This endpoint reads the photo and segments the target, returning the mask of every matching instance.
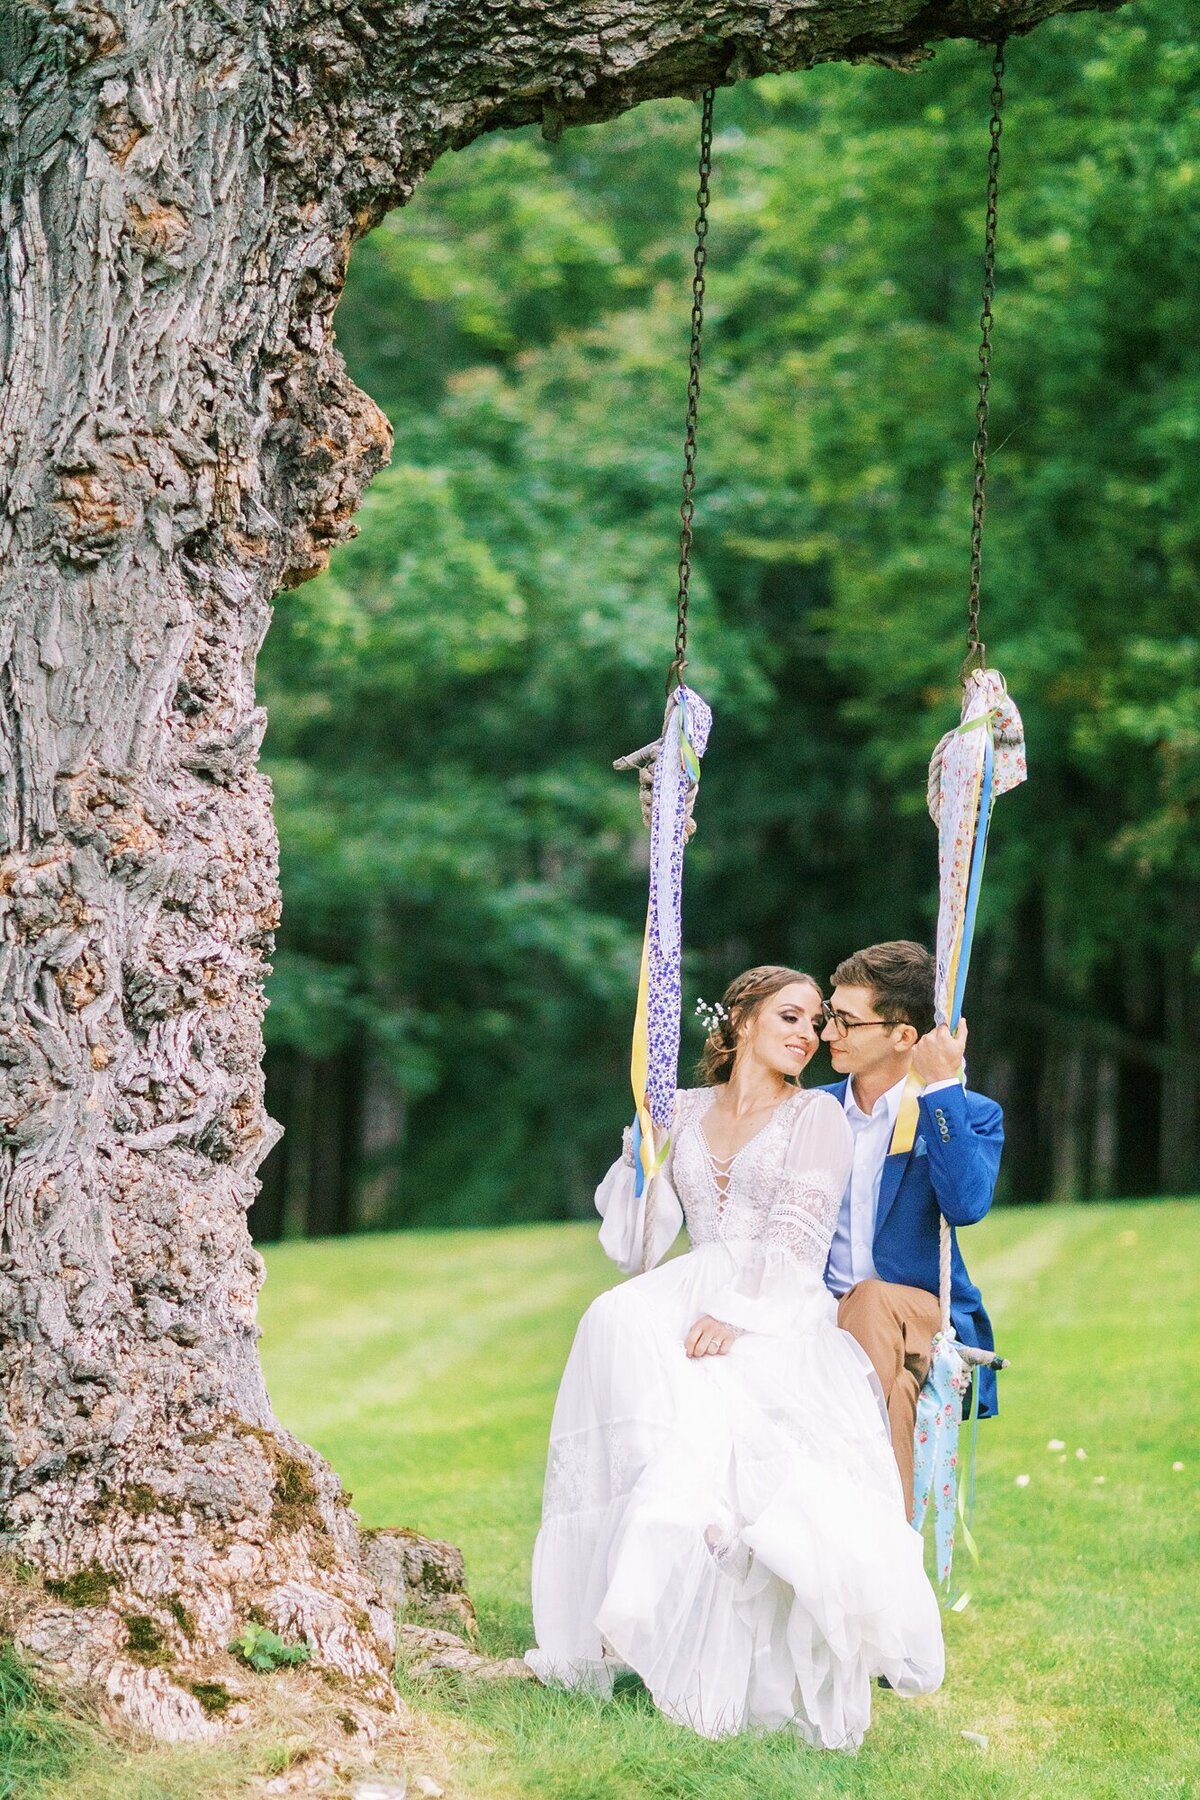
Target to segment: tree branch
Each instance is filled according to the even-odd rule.
[[[697,95],[706,87],[837,60],[912,69],[933,54],[930,46],[953,37],[992,43],[1000,35],[1022,35],[1061,12],[1114,10],[1123,0],[761,0],[752,5],[728,0],[616,0],[590,5],[542,0],[512,0],[485,6],[475,0],[343,5],[326,0],[295,0],[277,29],[272,58],[282,80],[275,120],[277,146],[300,182],[318,168],[326,197],[332,181],[344,193],[352,212],[376,217],[407,198],[415,181],[444,150],[462,148],[482,133],[540,122],[546,136],[557,137],[566,126],[600,122],[651,98]]]

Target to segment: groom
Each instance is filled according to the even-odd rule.
[[[965,1020],[953,1037],[946,1026],[934,1028],[934,964],[928,952],[915,942],[893,941],[858,951],[836,967],[822,1033],[839,1080],[827,1090],[843,1103],[854,1138],[852,1170],[825,1270],[827,1286],[839,1297],[838,1322],[864,1348],[882,1383],[909,1518],[913,1509],[913,1436],[918,1395],[930,1368],[932,1338],[939,1327],[939,1212],[952,1226],[951,1320],[960,1342],[991,1349],[994,1337],[978,1290],[970,1280],[952,1229],[979,1221],[991,1206],[1003,1143],[1002,1108],[962,1086],[962,1069],[967,1037]],[[897,1125],[910,1071],[922,1085],[914,1136]],[[976,1375],[980,1417],[997,1412],[995,1372],[983,1366]]]

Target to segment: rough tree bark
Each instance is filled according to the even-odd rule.
[[[255,1299],[263,1271],[243,1222],[273,1130],[260,1098],[262,984],[280,907],[269,790],[255,763],[265,718],[254,702],[254,665],[275,592],[320,570],[390,446],[384,417],[348,379],[330,329],[352,242],[412,191],[439,154],[488,130],[540,120],[549,135],[647,100],[840,57],[911,66],[934,40],[1027,30],[1056,11],[1097,9],[1075,0],[471,0],[0,0],[0,1013],[0,1148],[3,1538],[27,1596],[11,1615],[19,1644],[61,1679],[106,1689],[115,1710],[163,1735],[201,1737],[218,1729],[186,1686],[187,1671],[211,1665],[250,1610],[387,1704],[393,1635],[334,1472],[275,1422],[256,1355]]]

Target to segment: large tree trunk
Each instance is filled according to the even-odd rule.
[[[264,721],[254,702],[254,666],[275,591],[321,569],[389,448],[385,419],[348,380],[330,329],[352,241],[408,195],[437,155],[489,129],[541,119],[546,130],[613,115],[641,100],[838,57],[913,62],[933,38],[994,35],[1000,12],[992,0],[602,0],[418,0],[0,0],[0,825],[3,988],[0,998],[3,1547],[32,1575],[17,1640],[62,1678],[103,1686],[125,1714],[164,1734],[200,1736],[215,1729],[181,1681],[222,1649],[251,1610],[387,1700],[392,1625],[359,1561],[355,1527],[332,1470],[274,1421],[256,1354],[255,1297],[263,1273],[243,1217],[274,1130],[261,1105],[261,988],[280,904],[269,788],[254,766]],[[1071,7],[1060,0],[1014,0],[1002,9],[1010,31]]]

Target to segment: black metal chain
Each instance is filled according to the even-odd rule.
[[[674,658],[668,671],[667,694],[681,681],[686,662],[691,554],[693,535],[696,438],[700,385],[701,347],[707,249],[709,190],[713,128],[714,89],[710,88],[703,93],[697,201],[696,236],[692,290],[691,331],[682,488],[678,599]]]
[[[970,570],[968,604],[967,654],[961,671],[964,683],[973,670],[986,668],[986,645],[981,641],[979,625],[982,558],[982,544],[986,488],[992,340],[1001,135],[1005,61],[1003,37],[995,43],[992,70],[990,141],[987,165],[987,196],[978,383],[977,426],[973,449],[975,469],[970,542]]]

